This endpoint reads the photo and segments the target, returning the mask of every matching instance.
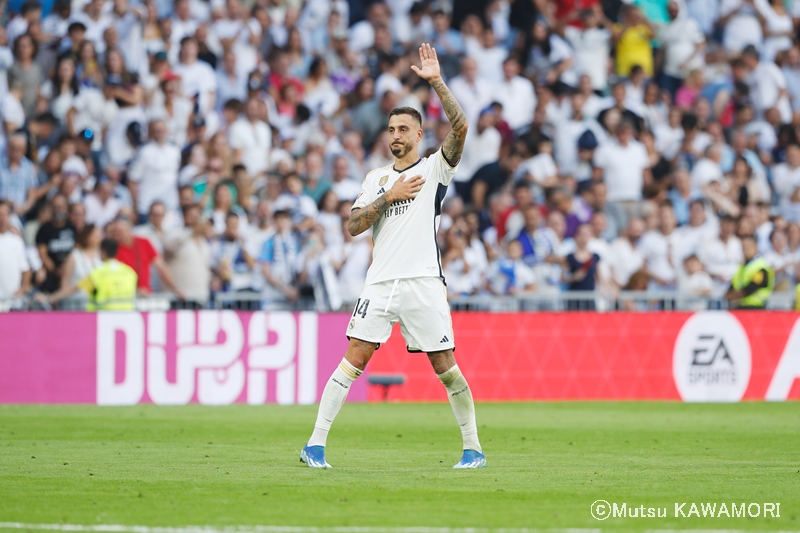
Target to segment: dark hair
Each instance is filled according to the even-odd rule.
[[[692,130],[696,128],[698,124],[698,120],[696,116],[692,113],[685,113],[681,120],[681,125],[682,129],[687,130]]]
[[[235,111],[237,113],[241,113],[243,106],[243,104],[241,100],[235,98],[231,98],[224,103],[223,108],[229,110]]]
[[[32,11],[38,10],[42,10],[42,6],[35,0],[28,0],[23,3],[21,7],[20,14],[24,16],[25,15]]]
[[[705,208],[705,203],[703,199],[699,198],[694,198],[689,204],[690,208],[696,204],[702,205],[700,206],[704,208]]]
[[[752,168],[748,162],[743,156],[740,155],[735,158],[734,165],[734,167],[736,163],[741,162],[745,164],[747,168],[747,176],[750,177],[752,176]],[[792,144],[788,145],[792,147]]]
[[[273,217],[274,219],[283,218],[289,218],[290,216],[289,212],[286,210],[278,210],[273,213]]]
[[[323,212],[323,207],[325,203],[326,198],[331,194],[337,195],[336,194],[332,189],[328,189],[325,193],[323,193],[319,200],[317,204],[318,210],[319,212]],[[340,207],[337,201],[337,212],[339,208]]]
[[[50,111],[39,114],[31,121],[33,121],[41,123],[45,123],[55,127],[59,124],[58,120]]]
[[[180,41],[180,47],[182,48],[189,42],[193,42],[197,44],[198,43],[197,38],[191,35],[183,37]]]
[[[94,224],[89,223],[84,226],[78,233],[76,236],[76,242],[80,247],[85,249],[88,245],[88,239],[92,232],[96,227]]]
[[[422,125],[422,118],[419,112],[415,109],[411,107],[406,106],[402,107],[394,108],[389,114],[389,119],[393,116],[405,115],[409,115],[417,121],[420,126]]]
[[[309,76],[314,76],[318,75],[322,67],[326,62],[324,58],[317,55],[312,61],[309,67]]]
[[[86,28],[85,24],[76,21],[69,24],[67,32],[68,34],[73,32],[76,31],[81,31],[86,32],[87,28]]]
[[[104,238],[101,243],[100,248],[102,253],[109,259],[115,258],[117,254],[118,248],[118,244],[116,240],[108,238]]]
[[[310,109],[305,105],[301,103],[296,106],[296,110],[295,117],[299,122],[301,124],[305,122],[310,118],[311,114]]]
[[[32,57],[35,58],[38,53],[38,45],[35,39],[31,34],[27,32],[21,35],[20,35],[14,40],[13,51],[13,55],[16,59],[18,56],[18,51],[20,41],[25,38],[29,38],[33,47]]]
[[[52,81],[54,96],[60,95],[61,91],[62,81],[60,78],[59,71],[60,65],[65,61],[69,60],[73,62],[73,76],[69,83],[70,90],[74,96],[79,92],[79,84],[77,70],[78,61],[74,54],[70,53],[67,53],[58,58],[54,73],[53,74]]]
[[[751,44],[745,47],[741,54],[743,56],[741,57],[748,56],[752,57],[757,60],[760,58],[759,53],[755,47],[755,46]]]
[[[104,67],[106,76],[106,79],[113,75],[109,69],[109,59],[111,54],[114,53],[119,54],[121,62],[121,71],[118,75],[120,76],[122,84],[126,85],[134,82],[133,75],[128,71],[124,60],[124,56],[119,48],[108,48],[105,53]]]

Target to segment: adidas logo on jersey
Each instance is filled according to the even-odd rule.
[[[441,343],[445,343],[449,342],[449,340],[447,336],[445,335],[440,342]]]
[[[377,193],[377,195],[384,194],[385,192],[385,190],[382,186],[381,188]]]

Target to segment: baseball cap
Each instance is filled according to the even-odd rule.
[[[578,150],[594,150],[598,146],[598,142],[596,137],[594,133],[590,130],[586,130],[578,139]]]

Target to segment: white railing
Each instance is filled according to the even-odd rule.
[[[731,304],[722,296],[696,296],[678,292],[624,291],[615,297],[608,297],[592,291],[564,291],[566,292],[530,293],[513,296],[478,295],[457,297],[450,300],[451,309],[461,311],[521,312],[556,311],[595,312],[638,311],[693,311],[731,309]],[[301,300],[295,303],[268,301],[259,293],[216,293],[207,301],[179,301],[169,293],[161,293],[139,298],[133,302],[136,310],[143,311],[164,311],[172,309],[226,309],[249,310],[304,310],[333,311],[317,304],[312,299]],[[84,311],[84,303],[65,301],[55,309],[30,295],[8,299],[0,299],[0,312],[15,311]],[[793,291],[775,292],[769,299],[767,308],[773,310],[794,310],[796,296]],[[338,311],[350,311],[355,302],[345,302]]]

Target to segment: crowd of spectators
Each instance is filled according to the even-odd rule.
[[[449,296],[594,291],[612,297],[621,290],[679,291],[699,295],[723,295],[743,259],[740,237],[755,234],[760,254],[775,269],[777,290],[793,288],[800,276],[800,2],[777,0],[457,0],[371,2],[355,0],[11,0],[5,4],[0,37],[0,301],[37,291],[48,295],[76,284],[99,264],[99,244],[105,236],[118,241],[118,259],[137,271],[139,293],[172,292],[182,305],[199,307],[223,293],[246,293],[265,309],[301,305],[337,310],[357,300],[371,259],[370,232],[352,238],[346,229],[350,207],[368,170],[393,163],[386,132],[388,112],[399,105],[417,108],[424,118],[421,153],[433,153],[450,129],[434,91],[411,71],[421,41],[434,44],[445,76],[470,125],[462,162],[445,199],[438,238]],[[83,304],[80,292],[61,304]]]

